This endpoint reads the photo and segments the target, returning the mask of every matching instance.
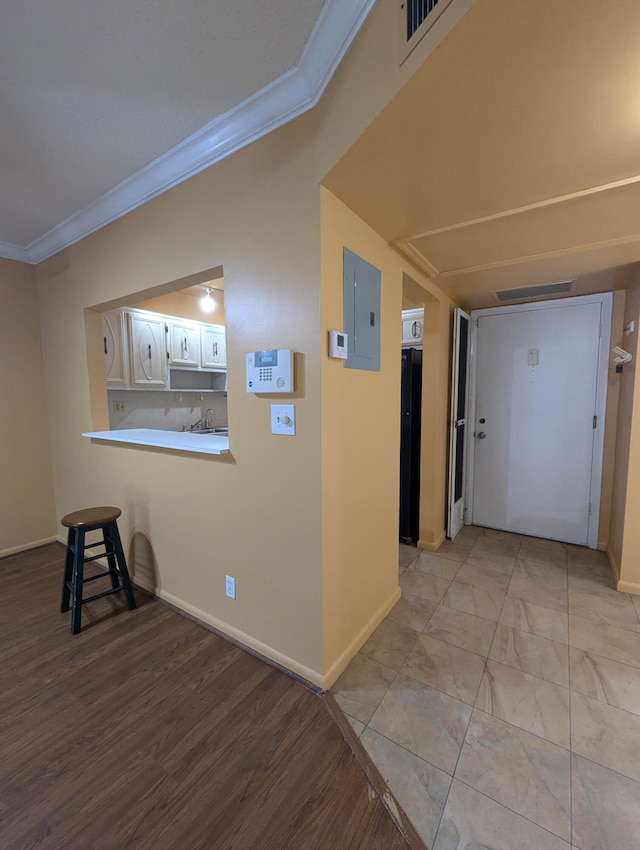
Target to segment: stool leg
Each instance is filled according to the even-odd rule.
[[[67,538],[67,546],[63,581],[60,611],[62,613],[69,611],[70,599],[70,589],[68,583],[71,583],[73,572],[73,548],[75,536],[75,530],[69,527]]]
[[[75,550],[73,564],[72,597],[72,612],[71,633],[74,635],[79,633],[81,628],[81,613],[82,599],[84,556],[85,532],[83,529],[76,529],[75,544]]]
[[[116,563],[114,542],[110,531],[110,527],[106,526],[103,530],[103,539],[107,555],[108,566],[112,589],[119,588],[120,584]]]
[[[128,607],[131,611],[136,608],[136,604],[127,567],[126,561],[120,538],[117,522],[115,521],[109,524],[109,532],[114,547],[119,570],[122,584],[124,589]]]

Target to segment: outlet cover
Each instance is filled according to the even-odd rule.
[[[225,575],[226,596],[234,599],[236,598],[235,579],[233,576]]]

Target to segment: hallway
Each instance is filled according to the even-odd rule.
[[[400,583],[403,595],[332,689],[363,744],[428,847],[437,850],[636,850],[640,825],[640,598],[615,592],[606,555],[588,549],[467,526],[453,542],[446,542],[436,555],[400,546]]]

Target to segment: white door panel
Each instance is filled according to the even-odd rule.
[[[556,302],[546,310],[537,307],[479,316],[476,341],[475,425],[472,518],[476,524],[585,545],[589,542],[589,527],[597,393],[602,303],[597,302],[567,305]]]

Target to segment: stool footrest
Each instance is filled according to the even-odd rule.
[[[110,589],[101,593],[96,594],[90,597],[83,598],[83,603],[88,602],[110,595],[120,592],[124,589],[122,585],[119,585],[118,587]]]
[[[84,584],[100,579],[107,577],[110,577],[110,573],[106,571],[83,579],[82,583]]]

